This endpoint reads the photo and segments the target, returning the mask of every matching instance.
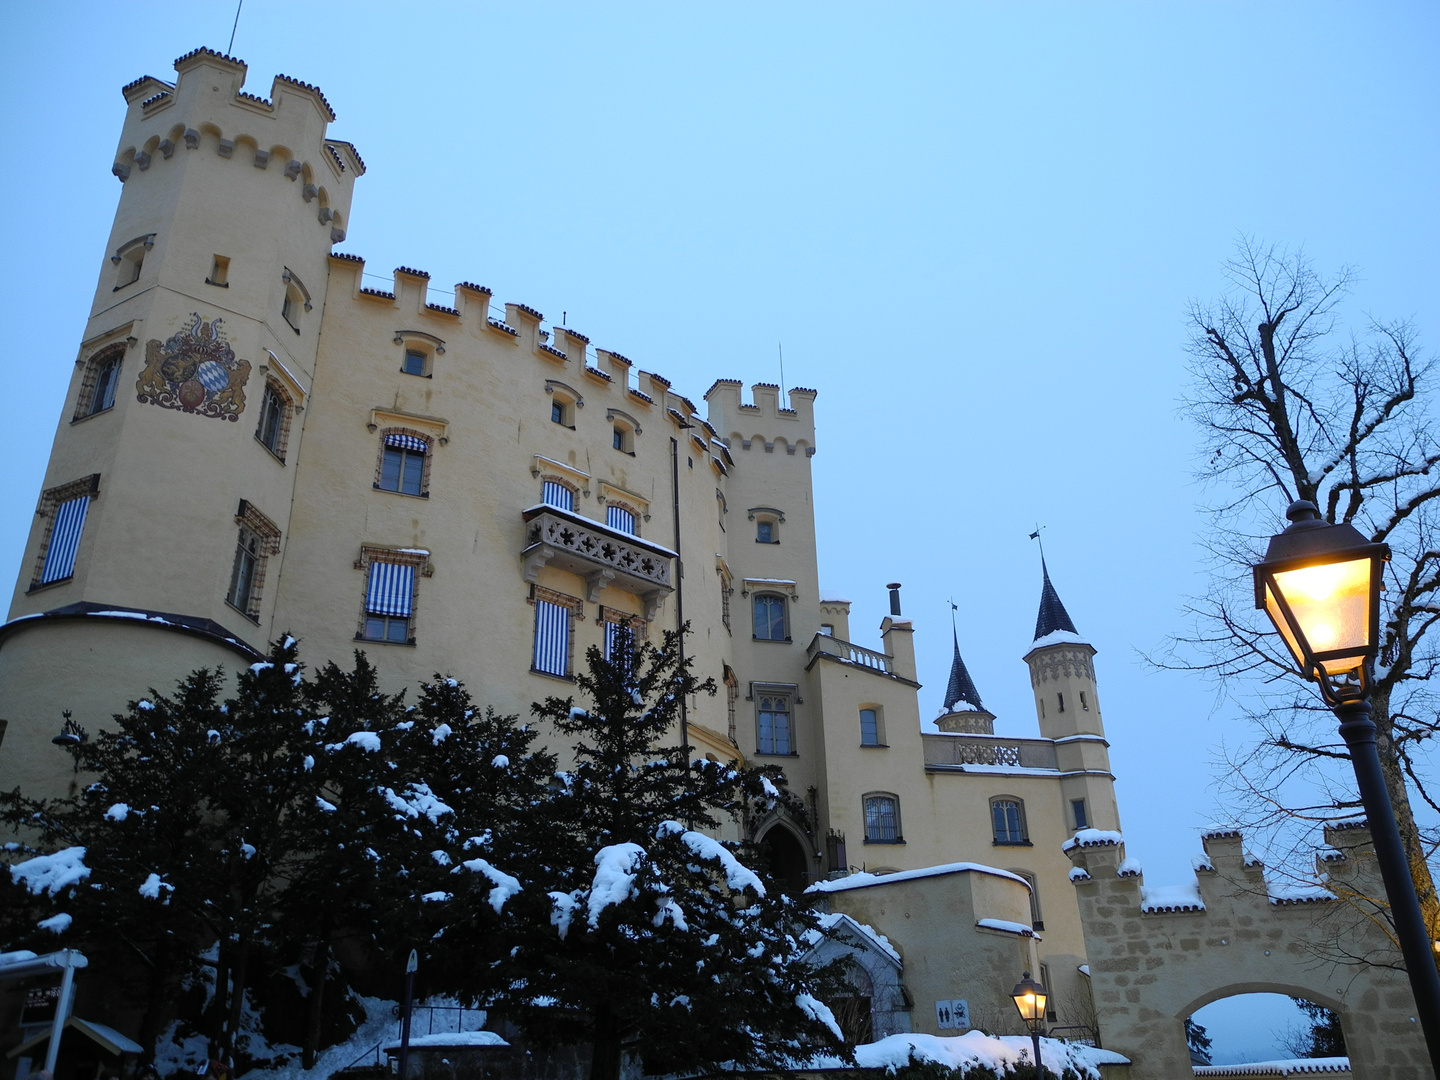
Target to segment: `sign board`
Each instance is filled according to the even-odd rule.
[[[971,1028],[967,999],[936,1000],[936,1014],[938,1027],[943,1030],[958,1029],[967,1029]]]
[[[25,991],[25,1000],[20,1022],[22,1026],[41,1024],[50,1024],[54,1020],[61,988],[57,985],[30,988]]]

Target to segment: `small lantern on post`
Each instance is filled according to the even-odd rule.
[[[1384,564],[1391,556],[1387,544],[1369,541],[1350,524],[1324,522],[1314,502],[1293,501],[1286,515],[1291,524],[1270,540],[1265,560],[1253,567],[1256,606],[1270,618],[1303,676],[1318,683],[1322,698],[1335,714],[1351,760],[1410,984],[1433,1065],[1440,1062],[1440,976],[1399,832],[1379,756],[1370,698],[1374,678],[1372,664],[1378,652],[1379,606]]]
[[[1041,1062],[1040,1037],[1044,1030],[1048,994],[1044,986],[1031,978],[1031,973],[1027,971],[1023,973],[1022,980],[1012,991],[1011,996],[1022,1019],[1026,1024],[1032,1039],[1037,1080],[1043,1077]]]

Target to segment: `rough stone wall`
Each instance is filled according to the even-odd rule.
[[[1340,1015],[1356,1080],[1403,1080],[1428,1074],[1429,1064],[1412,997],[1397,951],[1386,935],[1388,924],[1367,897],[1384,896],[1368,828],[1352,825],[1326,828],[1327,851],[1317,860],[1324,886],[1297,887],[1267,880],[1261,864],[1245,857],[1240,832],[1216,832],[1204,836],[1205,859],[1197,864],[1195,889],[1145,889],[1137,864],[1126,860],[1123,840],[1102,833],[1069,847],[1091,974],[1093,994],[1105,1047],[1131,1058],[1135,1080],[1163,1080],[1192,1075],[1182,1023],[1194,1010],[1220,998],[1242,993],[1273,992],[1314,1000]]]

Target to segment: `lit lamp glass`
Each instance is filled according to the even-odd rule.
[[[1014,988],[1011,996],[1023,1020],[1033,1028],[1044,1020],[1048,995],[1043,985],[1033,980],[1028,971],[1023,973],[1022,981]]]
[[[1254,567],[1256,606],[1264,610],[1277,629],[1303,675],[1319,681],[1326,700],[1368,691],[1367,660],[1375,655],[1378,624],[1378,601],[1383,565],[1390,555],[1387,545],[1371,543],[1349,524],[1329,525],[1323,521],[1313,503],[1297,502],[1286,513],[1292,523],[1284,532],[1272,538],[1265,561]]]

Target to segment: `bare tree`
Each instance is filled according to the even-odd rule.
[[[1436,841],[1416,826],[1412,799],[1440,811],[1416,752],[1440,730],[1435,694],[1428,681],[1437,668],[1437,634],[1430,633],[1440,615],[1440,461],[1433,362],[1421,358],[1408,323],[1368,321],[1354,330],[1342,322],[1339,310],[1355,277],[1346,269],[1327,279],[1302,255],[1244,240],[1225,268],[1231,286],[1217,302],[1191,306],[1191,388],[1185,407],[1200,430],[1205,457],[1199,475],[1215,498],[1208,541],[1214,587],[1193,605],[1194,635],[1177,641],[1162,664],[1209,672],[1255,721],[1260,738],[1249,748],[1227,751],[1225,774],[1242,824],[1277,843],[1293,826],[1360,812],[1346,751],[1331,714],[1294,671],[1286,649],[1254,606],[1249,573],[1291,500],[1312,500],[1329,523],[1348,522],[1373,541],[1389,543],[1394,556],[1387,568],[1372,707],[1386,781],[1427,923],[1440,939],[1440,910],[1426,857]]]

